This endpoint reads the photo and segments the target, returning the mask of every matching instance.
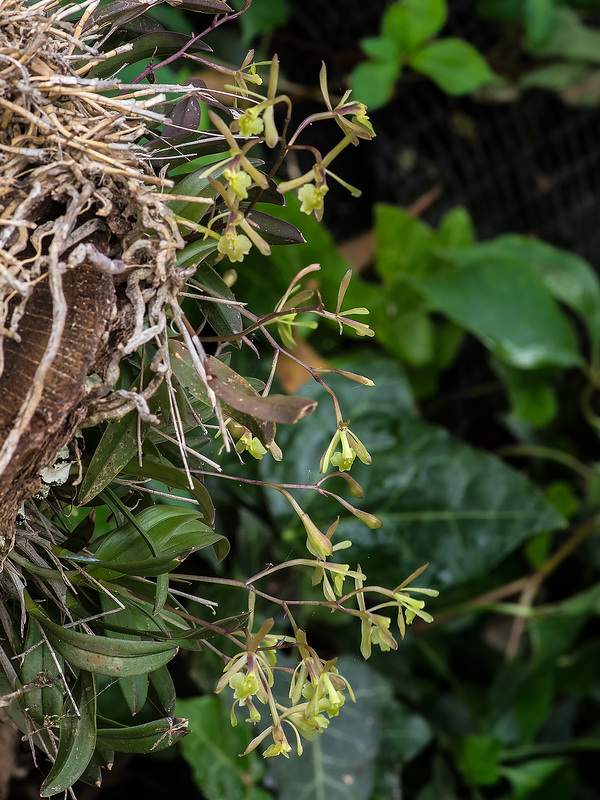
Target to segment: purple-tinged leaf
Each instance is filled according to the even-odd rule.
[[[113,74],[125,65],[132,64],[148,58],[162,58],[175,54],[190,41],[190,37],[184,34],[163,31],[148,33],[138,37],[132,43],[132,49],[114,56],[98,64],[93,71],[94,76],[102,78]],[[211,51],[211,48],[198,38],[189,48],[189,51]]]
[[[100,29],[111,23],[111,33],[121,25],[131,21],[145,13],[151,5],[157,5],[157,3],[142,2],[141,0],[115,0],[115,2],[108,3],[92,13],[84,26],[84,33],[91,29]]]
[[[213,357],[209,357],[210,370],[209,381],[211,387],[219,399],[223,400],[230,407],[261,420],[266,420],[286,424],[294,424],[314,411],[317,405],[316,401],[298,396],[277,395],[261,396],[253,389],[247,381],[217,359]]]
[[[174,374],[183,387],[203,403],[210,408],[210,404],[206,387],[196,371],[190,355],[185,346],[171,339],[169,346],[171,357],[171,366]],[[228,405],[226,401],[222,401],[221,406],[223,413],[247,429],[267,448],[271,445],[275,437],[275,424],[270,421],[257,419],[251,415]],[[229,370],[238,380],[240,385],[244,385],[247,392],[259,396],[250,384],[221,362],[217,362],[223,370]]]
[[[306,241],[302,234],[296,227],[285,221],[254,209],[248,213],[247,218],[250,222],[255,224],[258,232],[263,239],[269,244],[280,245],[305,243]]]
[[[169,5],[180,8],[184,10],[194,11],[200,13],[207,13],[214,14],[229,13],[234,10],[222,0],[167,0]]]

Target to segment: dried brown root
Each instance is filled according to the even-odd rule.
[[[159,190],[170,183],[151,174],[136,143],[149,116],[158,117],[145,106],[103,94],[111,82],[80,78],[81,65],[99,56],[89,44],[77,40],[72,26],[62,20],[59,10],[49,14],[47,0],[26,7],[21,0],[0,0],[0,569],[14,542],[14,521],[22,502],[39,490],[41,470],[54,463],[58,453],[82,425],[122,416],[135,406],[144,415],[148,399],[168,371],[165,306],[174,299],[186,276],[175,267],[176,250],[183,245],[174,219]],[[151,341],[156,348],[147,385],[137,395],[115,391],[120,360]],[[94,375],[94,388],[86,392],[87,378]]]

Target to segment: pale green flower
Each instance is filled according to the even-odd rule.
[[[225,232],[220,239],[217,248],[218,252],[228,257],[231,262],[241,262],[247,253],[250,251],[252,244],[248,237],[243,234],[238,234],[234,226],[228,226]]]
[[[228,182],[228,187],[231,188],[240,201],[248,198],[248,188],[252,182],[252,177],[244,171],[239,169],[225,169],[223,173]]]
[[[239,702],[240,706],[244,705],[246,699],[257,692],[259,688],[258,680],[255,674],[251,672],[245,675],[240,672],[238,672],[229,678],[229,685],[234,691],[234,699]]]
[[[365,447],[355,434],[350,431],[346,423],[339,423],[338,428],[322,458],[320,464],[320,472],[322,473],[326,471],[330,463],[334,466],[338,467],[341,472],[349,471],[352,466],[356,457],[364,464],[370,465],[371,461],[371,457]],[[341,446],[341,451],[336,451],[338,444]]]
[[[298,191],[298,198],[301,202],[301,212],[308,214],[314,212],[317,219],[321,219],[324,203],[324,197],[328,190],[328,186],[324,183],[317,185],[311,183],[307,183],[300,187]]]
[[[260,461],[267,452],[266,448],[262,444],[257,438],[252,436],[251,432],[247,430],[240,438],[237,443],[235,448],[237,453],[240,454],[245,451],[249,453],[253,457]]]
[[[250,107],[237,119],[237,126],[241,135],[245,138],[261,134],[263,130],[264,124],[261,115],[262,108],[258,107]]]

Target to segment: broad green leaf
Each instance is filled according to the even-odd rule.
[[[102,568],[115,575],[122,574],[144,577],[155,577],[173,571],[178,566],[195,550],[191,547],[188,549],[142,560],[128,562],[110,561],[77,555],[73,556],[69,555],[62,556],[79,564],[88,565],[94,568],[87,571],[93,574],[99,571],[95,568]],[[104,572],[103,577],[108,577]]]
[[[49,797],[66,791],[79,779],[88,765],[94,752],[96,741],[96,687],[94,675],[81,669],[72,690],[72,695],[78,709],[73,708],[70,699],[66,701],[60,723],[59,744],[52,769],[43,783],[40,792],[41,797]]]
[[[390,353],[397,356],[404,362],[416,367],[421,367],[431,363],[436,353],[436,329],[429,315],[426,303],[422,295],[404,280],[397,280],[386,288],[386,305],[369,321],[380,344]]]
[[[478,337],[492,352],[511,366],[524,369],[547,367],[569,367],[581,365],[581,361],[573,329],[553,298],[544,281],[532,265],[525,266],[516,260],[500,256],[481,260],[468,266],[435,275],[409,275],[411,282],[426,298],[432,309],[442,312]],[[450,263],[460,264],[468,248],[443,254]]]
[[[437,244],[435,232],[429,225],[415,218],[404,210],[392,205],[378,204],[375,208],[375,226],[377,246],[376,255],[376,270],[386,283],[390,283],[408,273],[420,274],[429,271],[432,255],[432,248]]]
[[[158,556],[167,555],[172,558],[174,554],[190,548],[194,550],[212,545],[222,537],[198,519],[199,511],[188,506],[156,505],[144,510],[136,516],[136,522],[144,531],[152,543]],[[99,540],[92,542],[91,549],[95,558],[101,561],[127,564],[146,560],[151,555],[147,544],[131,522],[127,522],[116,529],[106,534]],[[112,577],[99,570],[95,576]]]
[[[457,759],[458,765],[469,783],[476,786],[484,786],[495,785],[500,779],[499,767],[500,743],[496,737],[484,734],[472,734],[465,736],[459,741]]]
[[[100,595],[100,602],[102,609],[105,614],[104,619],[113,624],[126,628],[148,632],[149,626],[145,618],[143,618],[136,606],[132,604],[126,604],[125,608],[116,610],[114,599],[103,592]],[[118,678],[118,685],[132,715],[137,714],[145,704],[148,692],[148,674],[142,674]],[[138,634],[118,634],[108,629],[106,633],[108,638],[121,638],[140,642],[141,638]],[[166,666],[161,668],[166,670]]]
[[[587,327],[593,343],[600,343],[600,282],[594,270],[589,263],[579,256],[546,243],[518,235],[503,235],[489,242],[477,244],[461,250],[440,254],[442,258],[458,266],[479,265],[486,261],[501,260],[511,261],[523,271],[535,270],[542,278],[546,286],[555,298],[569,307],[581,316]]]
[[[423,44],[440,32],[446,22],[447,10],[446,0],[401,0],[390,5],[385,12],[382,21],[382,33],[396,44],[401,53],[411,54]]]
[[[536,55],[543,56],[557,56],[563,59],[578,62],[600,63],[600,32],[597,28],[585,25],[574,10],[560,6],[556,11],[556,21],[552,35],[542,44],[537,46],[535,50]]]
[[[433,730],[425,717],[411,710],[409,706],[403,704],[393,699],[386,707],[384,712],[380,753],[384,756],[389,753],[396,763],[407,764],[415,758],[429,745],[433,737]]]
[[[442,90],[451,95],[460,95],[472,93],[483,86],[496,82],[497,78],[491,70],[485,60],[475,48],[463,40],[454,38],[449,38],[432,42],[410,57],[410,65],[416,70],[430,77]]]
[[[265,771],[263,761],[256,752],[240,760],[239,754],[244,751],[254,733],[249,726],[239,722],[235,728],[230,725],[229,706],[218,697],[204,696],[177,701],[177,714],[189,719],[190,734],[181,742],[181,753],[190,766],[194,781],[207,800],[237,799],[242,800],[269,800],[271,795],[260,788],[260,783]]]
[[[395,85],[401,71],[401,64],[396,60],[377,60],[368,61],[358,64],[352,73],[350,82],[353,98],[367,105],[371,112],[384,106],[391,96]]]
[[[319,797],[325,797],[329,800],[369,800],[374,787],[377,765],[376,761],[381,743],[382,719],[391,699],[391,690],[388,681],[366,663],[349,657],[341,657],[335,666],[352,686],[356,699],[354,704],[348,697],[338,717],[331,720],[329,728],[322,735],[313,737],[312,742],[303,742],[304,752],[300,758],[294,751],[286,761],[271,759],[268,766],[279,787],[278,800],[312,800]]]
[[[527,45],[533,49],[542,45],[548,40],[554,29],[556,24],[556,0],[525,0],[524,11]]]
[[[341,404],[342,414],[373,457],[371,466],[354,463],[352,474],[364,488],[369,509],[376,509],[384,527],[371,531],[353,517],[343,517],[335,537],[354,541],[345,558],[370,567],[381,585],[396,585],[424,562],[430,564],[421,584],[435,586],[459,584],[489,573],[490,569],[536,532],[559,529],[565,522],[532,483],[494,457],[452,438],[445,430],[416,419],[405,377],[395,361],[371,358],[333,362],[337,366],[372,377],[377,388],[359,387],[330,375],[328,380]],[[313,434],[309,439],[292,428],[282,428],[278,439],[287,458],[277,466],[277,480],[288,483],[318,479],[317,465],[335,430],[327,404],[319,404],[313,419]],[[331,502],[307,493],[302,506],[322,529],[329,527],[336,513]],[[283,498],[265,495],[279,524],[298,527],[298,544],[303,547],[304,536]],[[276,480],[274,468],[264,460],[258,465],[264,480]],[[305,393],[314,396],[318,389],[308,386]]]

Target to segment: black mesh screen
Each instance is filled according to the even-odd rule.
[[[373,202],[384,201],[407,206],[439,184],[441,191],[437,200],[427,208],[422,217],[434,225],[448,209],[463,203],[471,213],[480,237],[487,238],[508,231],[535,235],[600,263],[600,220],[598,200],[600,168],[599,111],[566,106],[557,96],[549,92],[529,91],[515,102],[487,104],[468,98],[452,98],[442,93],[431,81],[407,73],[390,105],[371,115],[378,137],[346,155],[334,169],[364,190],[364,198],[358,203],[333,189],[326,220],[340,237],[370,226],[369,209]],[[341,90],[341,83],[361,57],[359,39],[378,33],[380,17],[387,4],[384,0],[369,2],[354,0],[292,0],[292,17],[287,29],[276,34],[274,43],[289,79],[306,86],[315,86],[321,60],[327,61],[332,88]],[[473,0],[451,0],[450,20],[442,35],[457,35],[466,38],[493,62],[502,63],[507,51],[507,30],[480,20],[475,13]],[[334,125],[326,132],[310,131],[323,139],[317,143],[324,150],[336,142],[337,131]]]

